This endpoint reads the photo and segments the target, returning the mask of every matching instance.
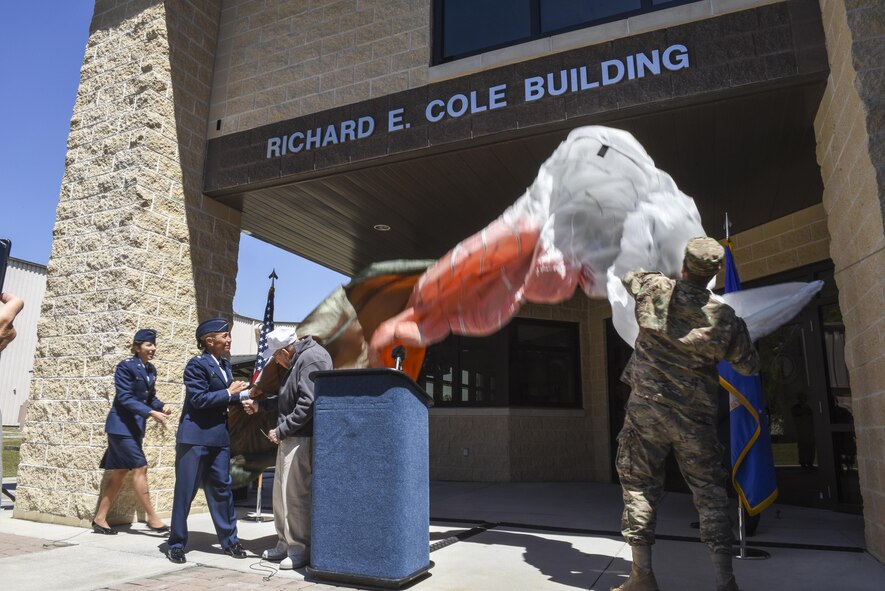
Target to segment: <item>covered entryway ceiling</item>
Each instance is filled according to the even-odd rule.
[[[543,126],[525,129],[523,137],[509,137],[496,143],[447,145],[444,152],[416,151],[394,163],[380,158],[333,169],[296,182],[213,197],[243,212],[241,227],[252,235],[351,277],[372,262],[392,259],[437,258],[462,239],[486,225],[524,192],[545,160],[573,127],[594,123],[610,125],[632,131],[661,169],[671,174],[680,188],[696,200],[707,233],[722,238],[725,211],[733,221],[733,234],[822,201],[822,182],[816,161],[813,119],[823,92],[822,80],[755,94],[602,121],[576,120],[567,128]],[[391,226],[387,233],[374,230],[376,223]]]

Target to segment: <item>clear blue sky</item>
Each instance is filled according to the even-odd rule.
[[[0,78],[4,83],[0,98],[0,110],[4,115],[0,133],[0,175],[4,213],[0,226],[0,237],[12,239],[12,257],[46,265],[48,261],[66,150],[66,144],[93,7],[93,0],[36,0],[27,2],[13,1],[4,3],[3,14],[5,25],[0,40]],[[269,273],[275,268],[278,275],[275,318],[279,321],[299,321],[338,285],[347,282],[348,278],[243,234],[241,238],[235,312],[260,319],[265,307]]]

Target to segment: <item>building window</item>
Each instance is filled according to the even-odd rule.
[[[439,64],[479,53],[560,33],[599,24],[698,0],[439,0],[434,1],[434,64]]]
[[[428,348],[418,383],[431,395],[438,406],[471,406],[565,408],[580,408],[582,400],[578,325],[573,323],[544,321],[516,318],[501,331],[488,337],[478,338],[451,335],[444,341]]]
[[[629,12],[635,12],[642,8],[642,0],[540,0],[540,32],[548,33],[600,21]]]
[[[478,2],[474,0],[445,0],[442,15],[443,45],[448,56],[463,55],[473,53],[480,47],[508,45],[518,40],[528,40],[532,34],[531,0],[486,0]]]

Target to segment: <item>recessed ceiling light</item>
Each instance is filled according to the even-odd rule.
[[[252,232],[248,230],[242,229],[241,228],[241,233],[246,234],[244,235],[251,236],[252,234]]]
[[[385,224],[377,224],[372,227],[377,231],[384,232],[391,230],[389,229],[391,229],[389,225]]]

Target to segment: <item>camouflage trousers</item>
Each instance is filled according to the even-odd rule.
[[[630,398],[624,425],[618,437],[619,444],[616,465],[623,491],[624,509],[621,523],[622,535],[630,545],[653,545],[656,522],[656,509],[663,493],[666,456],[673,450],[681,471],[693,494],[693,500],[700,516],[700,538],[713,553],[731,553],[733,537],[728,511],[728,503],[725,485],[727,473],[723,463],[723,446],[718,442],[715,426],[687,416],[676,408],[645,399],[634,394]]]

